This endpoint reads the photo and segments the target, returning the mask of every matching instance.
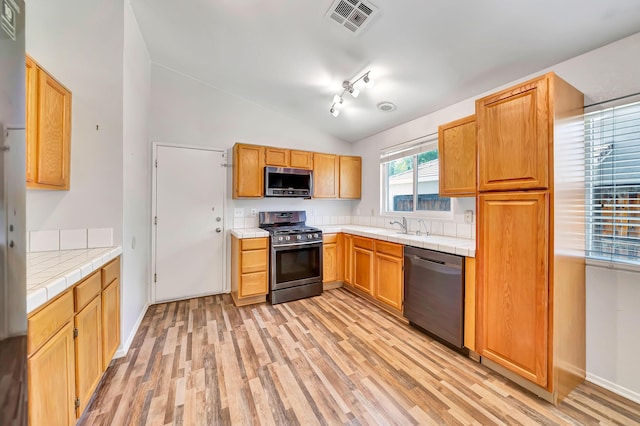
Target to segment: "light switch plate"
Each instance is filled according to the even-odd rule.
[[[234,211],[234,217],[239,218],[245,217],[244,216],[244,209],[242,208],[235,208]]]

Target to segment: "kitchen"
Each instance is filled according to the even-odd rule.
[[[148,305],[151,276],[151,175],[152,141],[188,145],[202,145],[224,150],[239,142],[362,157],[362,196],[359,201],[321,200],[283,202],[269,199],[252,200],[226,199],[225,229],[255,227],[257,220],[250,210],[306,210],[313,226],[340,224],[368,225],[386,222],[386,215],[380,213],[380,150],[437,131],[437,126],[474,113],[475,99],[551,70],[580,89],[590,104],[638,91],[637,75],[640,65],[635,54],[639,41],[637,34],[547,68],[539,67],[494,84],[470,97],[443,104],[441,108],[406,123],[348,143],[293,119],[197,81],[152,60],[144,43],[134,15],[128,3],[105,5],[74,5],[73,9],[30,2],[27,6],[27,52],[73,90],[72,180],[69,192],[27,192],[28,230],[113,228],[113,244],[122,246],[122,268],[121,351],[128,347]],[[610,271],[589,265],[587,272],[587,372],[596,380],[630,396],[638,393],[638,373],[632,355],[638,353],[632,324],[638,324],[636,275],[625,271]],[[465,226],[464,211],[476,209],[474,199],[453,199],[455,216],[447,222]],[[243,226],[235,215],[235,209],[243,209]],[[335,119],[323,111],[331,121],[346,118],[347,109]],[[231,180],[227,179],[227,194],[231,193]]]

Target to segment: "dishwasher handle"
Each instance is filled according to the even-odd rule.
[[[430,259],[415,255],[409,255],[410,259],[419,263],[426,263],[430,264],[425,266],[430,269],[441,270],[441,272],[450,272],[446,269],[452,269],[461,270],[462,266],[457,264],[449,263],[442,261]]]

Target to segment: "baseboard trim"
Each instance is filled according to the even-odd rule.
[[[593,374],[587,372],[586,376],[586,380],[592,383],[608,390],[614,393],[637,403],[640,403],[640,393],[631,390],[605,379]]]
[[[124,344],[118,349],[114,355],[113,359],[121,358],[126,356],[141,323],[151,303],[147,302],[141,312],[130,334]]]

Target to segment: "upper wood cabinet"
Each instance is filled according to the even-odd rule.
[[[312,152],[270,147],[265,147],[265,166],[286,167],[311,170],[313,167],[313,154]]]
[[[474,196],[476,192],[476,165],[477,161],[476,146],[476,128],[475,115],[474,115],[439,126],[438,132],[439,170],[439,195],[452,197],[461,196]]]
[[[243,197],[252,198],[258,198],[263,196],[264,190],[264,166],[265,148],[261,146],[242,144],[234,144],[233,155],[233,198],[239,198]]]
[[[339,156],[339,198],[350,199],[361,199],[361,186],[362,164],[362,158],[355,156]]]
[[[339,173],[339,164],[337,155],[316,153],[314,154],[313,183],[314,183],[313,194],[313,198],[338,198]]]
[[[481,194],[479,198],[479,224],[481,235],[488,236],[479,240],[480,267],[478,275],[478,309],[481,320],[478,331],[479,338],[476,345],[483,356],[543,387],[547,387],[548,372],[549,279],[548,258],[549,193],[538,192]]]
[[[547,189],[549,185],[549,148],[552,143],[552,137],[549,132],[550,116],[548,74],[541,77],[476,101],[477,131],[477,138],[479,158],[479,191],[494,191],[532,189]]]
[[[266,147],[265,150],[265,166],[286,167],[290,167],[290,150],[286,149]]]
[[[294,168],[305,169],[309,170],[313,169],[313,153],[306,151],[290,150],[290,167]]]
[[[70,185],[70,158],[71,120],[71,92],[56,80],[27,55],[26,60],[26,128],[27,141],[26,160],[27,188],[59,190],[68,190]]]

